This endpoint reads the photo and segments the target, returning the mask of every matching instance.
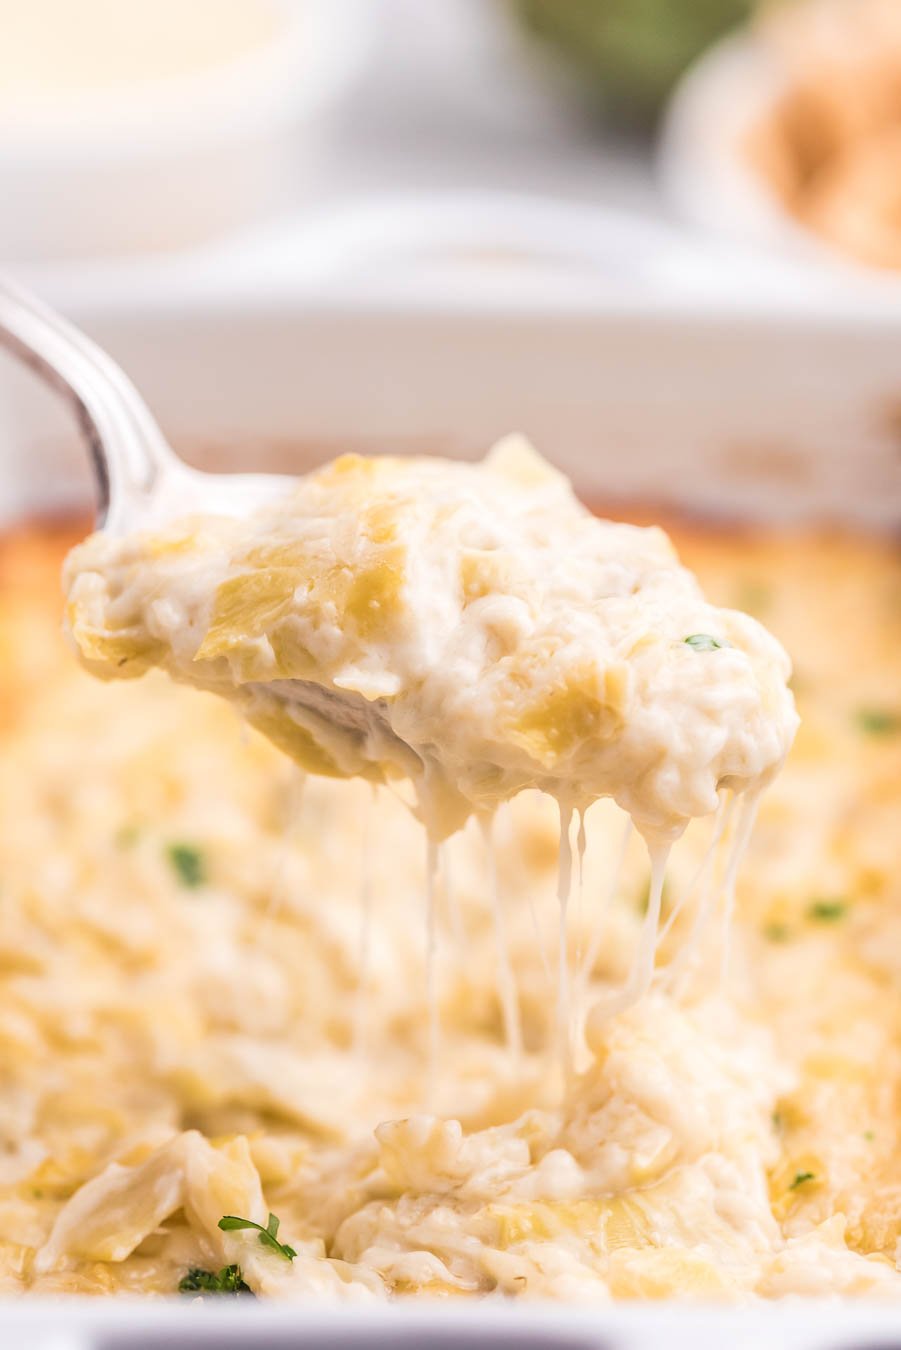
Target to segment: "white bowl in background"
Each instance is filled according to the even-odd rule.
[[[93,85],[86,81],[47,87],[43,101],[31,90],[28,97],[5,105],[0,123],[0,259],[4,262],[127,255],[188,247],[248,224],[283,205],[317,148],[321,118],[352,80],[365,49],[372,13],[365,0],[246,0],[258,9],[262,32],[244,48],[215,61],[117,83],[101,74]]]
[[[781,253],[801,265],[844,275],[852,285],[886,288],[898,286],[891,274],[873,270],[832,246],[794,219],[752,164],[745,149],[748,136],[785,89],[785,77],[775,57],[752,35],[739,33],[716,44],[686,73],[671,99],[664,122],[658,157],[659,173],[665,193],[681,217],[692,224],[739,242]]]

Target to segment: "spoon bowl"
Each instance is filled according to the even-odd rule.
[[[69,321],[27,291],[4,279],[0,281],[0,342],[71,403],[89,450],[97,487],[97,526],[114,537],[159,526],[198,513],[242,518],[290,489],[291,476],[274,474],[208,474],[186,465],[171,448],[137,389],[113,359]],[[269,692],[284,704],[306,710],[330,723],[339,734],[372,746],[374,757],[387,755],[414,771],[420,759],[391,729],[381,704],[302,680],[284,680]]]

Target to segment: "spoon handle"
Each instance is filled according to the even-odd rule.
[[[26,290],[0,276],[0,342],[72,403],[89,449],[98,491],[98,525],[117,526],[137,514],[174,456],[155,421],[136,389],[116,363],[100,348],[71,323]]]

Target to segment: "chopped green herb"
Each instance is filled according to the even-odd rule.
[[[786,924],[778,922],[773,922],[765,925],[763,932],[765,937],[770,941],[776,943],[782,943],[788,941],[791,935],[789,927]]]
[[[293,1248],[279,1241],[277,1237],[280,1221],[271,1211],[268,1216],[268,1222],[265,1228],[253,1221],[236,1216],[226,1215],[219,1220],[218,1227],[224,1231],[247,1229],[257,1230],[259,1242],[263,1245],[271,1248],[285,1259],[290,1261],[294,1259],[297,1253]]]
[[[869,1142],[873,1142],[875,1138],[875,1134],[873,1130],[867,1130],[863,1132],[863,1138]]]
[[[124,850],[131,848],[137,843],[140,832],[138,826],[134,824],[124,825],[118,829],[115,835],[114,841],[117,848]]]
[[[782,1131],[784,1123],[782,1115],[779,1110],[774,1110],[771,1116],[771,1122],[774,1130],[778,1132]]]
[[[733,646],[728,640],[717,638],[708,634],[700,633],[688,636],[683,639],[684,643],[688,645],[697,651],[709,651]]]
[[[860,708],[856,714],[856,719],[859,729],[869,736],[888,736],[901,733],[901,711],[894,711],[889,709],[869,708]]]
[[[182,885],[192,889],[203,885],[207,879],[206,865],[203,853],[193,845],[182,843],[174,843],[167,848],[167,856]]]
[[[178,1284],[179,1293],[206,1292],[220,1294],[249,1295],[254,1298],[253,1292],[243,1279],[243,1273],[240,1266],[233,1264],[222,1268],[216,1273],[198,1268],[191,1268]]]
[[[796,1173],[794,1178],[790,1185],[789,1189],[793,1191],[802,1185],[809,1182],[813,1181],[817,1178],[814,1173],[807,1171],[800,1171]]]
[[[819,899],[812,901],[807,910],[807,915],[811,920],[828,923],[835,922],[843,918],[848,913],[848,902],[842,898],[833,899]]]

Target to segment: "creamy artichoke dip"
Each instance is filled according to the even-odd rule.
[[[731,698],[786,737],[769,759],[741,760],[733,721],[667,789],[654,770],[615,790],[642,828],[681,825],[687,808],[715,806],[720,772],[749,787],[776,764],[793,729],[781,649],[738,610],[752,610],[795,651],[802,727],[786,768],[763,797],[753,846],[739,874],[729,982],[716,980],[722,945],[711,926],[689,945],[700,914],[719,904],[740,813],[725,806],[688,826],[669,858],[649,993],[617,1017],[588,1017],[576,1035],[576,1061],[564,1082],[556,1059],[559,813],[549,793],[525,789],[499,806],[488,840],[474,818],[439,845],[431,964],[422,922],[429,873],[421,829],[399,787],[307,776],[226,707],[151,670],[143,679],[103,686],[75,667],[58,634],[57,577],[66,534],[34,531],[0,541],[0,867],[4,920],[0,943],[0,1129],[0,1290],[306,1296],[375,1301],[402,1296],[507,1296],[562,1299],[764,1299],[830,1293],[900,1297],[901,910],[895,846],[901,785],[901,575],[889,548],[848,538],[678,536],[680,549],[719,608],[707,605],[658,532],[593,526],[546,470],[571,537],[602,575],[595,549],[620,555],[630,581],[606,586],[634,623],[663,624],[656,669],[673,709],[694,727],[706,697],[711,723]],[[152,600],[189,604],[188,556],[196,557],[204,594],[243,572],[234,538],[199,548],[206,521],[158,546],[161,586],[151,597],[127,559],[152,553],[150,541],[89,541],[69,564],[73,628],[88,659],[105,670],[159,664],[181,675],[216,627],[208,601],[194,603],[190,644],[171,650],[180,625]],[[587,807],[581,885],[576,867],[562,945],[580,1007],[601,1008],[628,980],[652,903],[648,851],[617,805],[604,798]],[[219,630],[238,634],[196,682],[238,689],[245,665],[264,690],[282,657],[271,615],[252,639],[234,614]],[[648,670],[605,617],[583,642],[627,669],[618,737],[647,720]],[[510,774],[520,764],[556,794],[564,772],[532,743],[524,761],[490,701],[489,730],[459,729]],[[477,808],[503,794],[471,784],[459,746],[446,756],[452,790]],[[346,649],[315,648],[317,680],[362,667],[346,623]],[[365,666],[412,682],[412,638]],[[538,669],[528,668],[512,722],[548,692]],[[478,567],[487,552],[478,486],[491,469],[472,470]],[[438,1070],[427,1092],[430,998],[437,1008]],[[680,763],[678,729],[660,725],[657,757]],[[584,636],[585,594],[567,606]],[[573,763],[592,735],[577,718]],[[571,652],[557,669],[589,676]],[[683,644],[695,632],[733,647]],[[473,661],[471,686],[485,680],[488,662]],[[441,659],[419,657],[427,684]],[[418,594],[403,572],[403,606]],[[282,618],[303,610],[295,590]],[[510,1043],[511,1001],[521,1036]],[[610,789],[598,775],[585,796]]]
[[[564,926],[572,884],[570,825],[574,809],[582,818],[591,802],[608,796],[626,811],[648,840],[653,872],[644,936],[624,986],[597,1015],[611,1016],[642,997],[651,984],[669,845],[692,818],[719,811],[717,843],[728,795],[748,794],[723,884],[727,910],[759,793],[783,763],[797,725],[786,653],[757,620],[711,606],[661,530],[599,520],[577,501],[569,484],[520,437],[508,437],[477,465],[437,459],[345,456],[303,479],[274,503],[241,520],[210,516],[177,522],[169,530],[119,537],[98,533],[72,553],[65,570],[68,627],[80,655],[93,674],[130,678],[157,664],[177,679],[228,696],[254,726],[315,775],[411,781],[431,845],[454,832],[475,811],[486,828],[498,805],[528,788],[542,789],[560,803],[559,901]],[[558,1037],[565,1057],[570,1053],[568,966],[558,957]],[[508,1037],[516,1048],[521,1037],[505,958],[500,973]],[[432,953],[437,856],[432,853],[427,926]],[[710,908],[701,901],[698,931]]]
[[[520,438],[511,436],[477,465],[434,459],[345,456],[301,480],[283,499],[243,520],[206,517],[176,523],[170,530],[117,538],[98,533],[74,551],[66,566],[69,629],[88,669],[105,677],[130,677],[158,664],[177,679],[230,697],[250,721],[314,774],[413,778],[425,820],[438,838],[527,787],[539,787],[575,808],[609,795],[648,833],[672,838],[691,818],[715,811],[721,790],[756,791],[781,767],[797,725],[783,648],[751,617],[711,606],[661,530],[599,520],[577,501],[568,482]]]

